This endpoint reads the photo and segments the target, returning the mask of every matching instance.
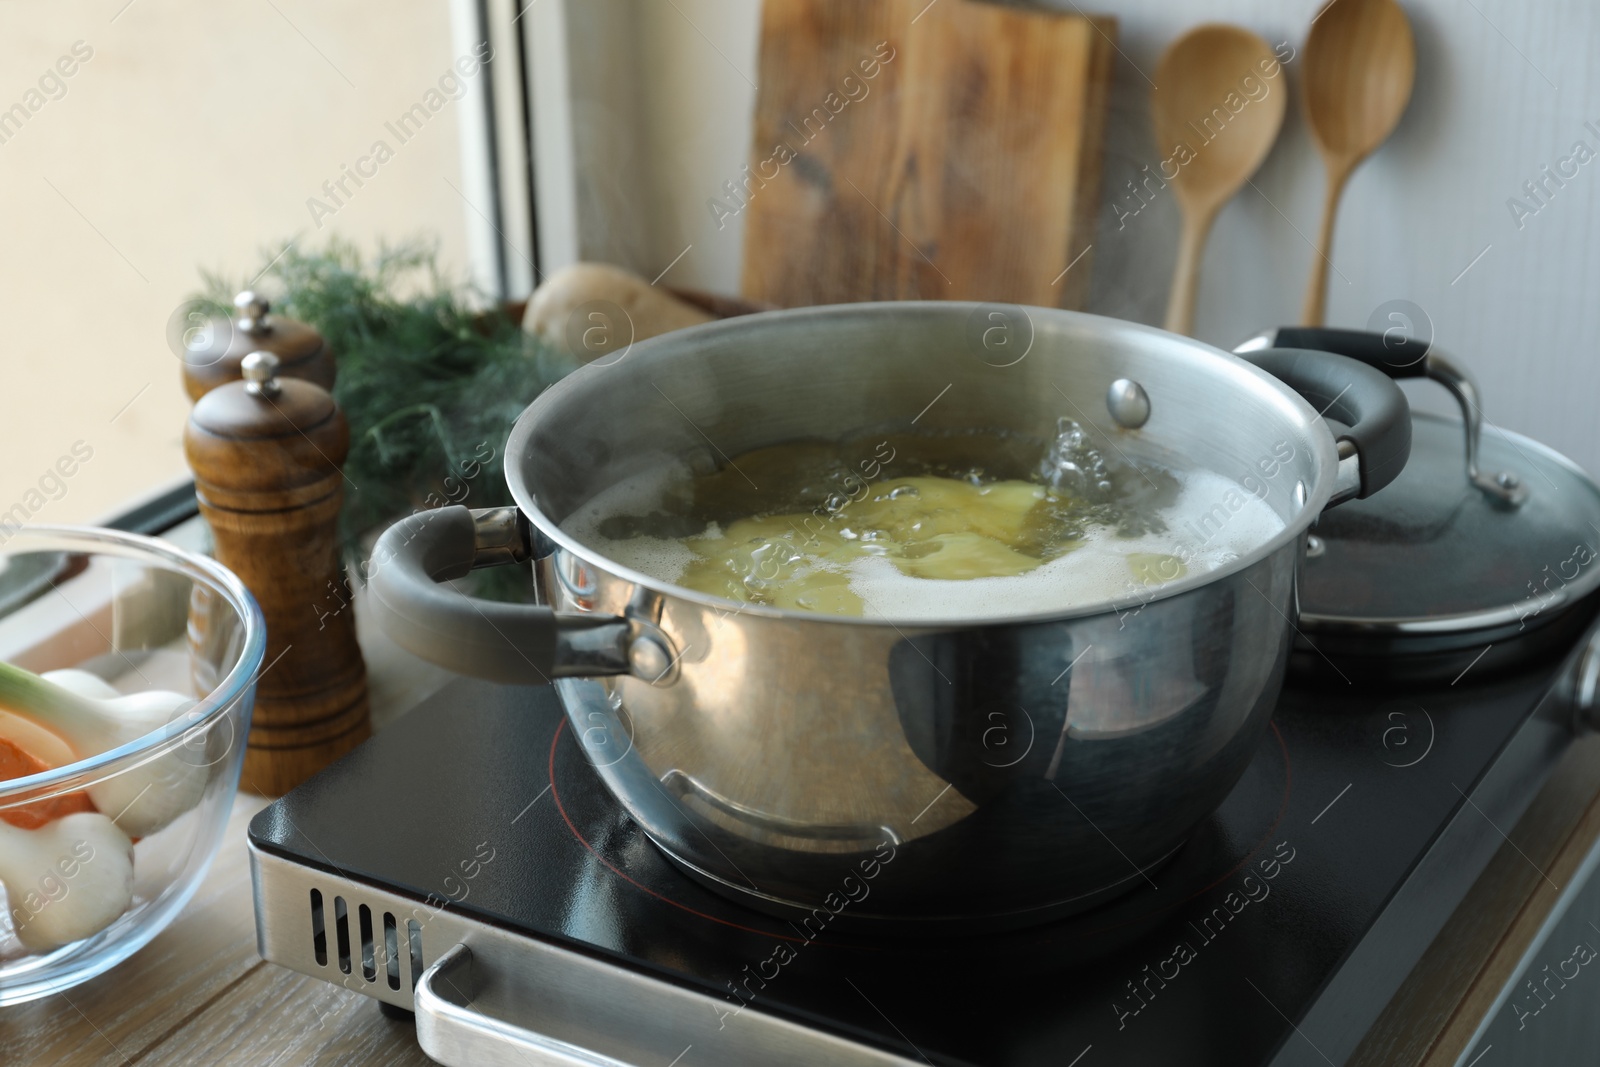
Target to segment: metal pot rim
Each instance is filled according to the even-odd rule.
[[[1302,538],[1333,496],[1339,460],[1331,431],[1317,436],[1317,475],[1300,510],[1274,538],[1221,567],[1158,587],[1147,597],[1110,598],[1070,609],[985,618],[906,618],[834,615],[741,602],[674,585],[614,562],[570,536],[539,507],[537,496],[526,486],[521,467],[508,463],[504,472],[513,499],[541,536],[587,563],[645,589],[709,609],[785,621],[926,630],[1038,624],[1113,613],[1178,597],[1243,571]],[[963,319],[984,303],[950,301],[902,301],[827,305],[765,312],[712,322],[635,343],[633,354],[692,344],[703,338],[743,331],[763,331],[816,318],[865,317],[913,312],[945,315]],[[1197,352],[1217,359],[1220,372],[1244,377],[1294,408],[1307,425],[1321,422],[1321,416],[1303,398],[1273,376],[1226,351],[1190,338],[1181,338]],[[505,445],[507,458],[524,454],[541,411],[556,403],[564,393],[582,387],[585,375],[616,372],[620,365],[581,368],[542,392],[518,417]],[[1169,340],[1175,335],[1152,326],[1066,309],[1028,307],[1027,315],[1093,322],[1111,343],[1119,336],[1153,335]]]

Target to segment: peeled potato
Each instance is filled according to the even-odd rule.
[[[628,346],[643,339],[714,320],[714,316],[677,298],[628,270],[605,264],[579,263],[554,272],[533,293],[524,316],[523,329],[557,350],[563,351],[584,362],[625,352]]]
[[[1021,537],[1028,514],[1046,495],[1044,487],[1021,481],[1005,481],[976,486],[965,481],[938,477],[914,477],[892,480],[873,490],[868,498],[847,506],[838,516],[847,526],[884,529],[897,541],[912,542],[943,534],[972,533],[1003,542],[1017,541]]]
[[[894,559],[896,566],[904,573],[913,577],[944,580],[960,580],[990,577],[1008,577],[1027,573],[1041,566],[1040,558],[1025,555],[994,539],[974,533],[948,533],[935,537],[921,546],[923,552]]]
[[[848,567],[867,557],[887,558],[907,576],[951,580],[1024,574],[1042,565],[1043,559],[1018,552],[1011,544],[1021,538],[1029,512],[1047,496],[1044,488],[1020,480],[977,485],[962,480],[936,477],[913,477],[885,481],[828,515],[821,513],[776,514],[737,519],[684,542],[696,556],[678,580],[685,587],[736,599],[845,615],[862,615],[864,602],[849,587]]]

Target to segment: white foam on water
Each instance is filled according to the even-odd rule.
[[[1230,479],[1209,471],[1173,472],[1181,487],[1177,500],[1159,513],[1168,530],[1125,539],[1107,527],[1093,527],[1075,549],[1023,575],[955,580],[929,579],[903,574],[891,559],[868,556],[848,564],[849,586],[865,603],[867,616],[897,619],[988,619],[1071,611],[1094,603],[1146,601],[1162,584],[1146,584],[1134,576],[1128,557],[1141,553],[1176,556],[1186,564],[1186,578],[1208,573],[1264,545],[1282,531],[1285,523],[1271,506]],[[697,556],[682,540],[644,536],[619,540],[603,537],[597,528],[607,517],[648,514],[660,510],[665,493],[665,479],[647,474],[625,481],[598,495],[561,525],[571,536],[613,561],[664,582],[677,583]],[[706,532],[719,535],[713,523]]]
[[[677,582],[697,556],[683,540],[643,536],[620,540],[604,537],[597,528],[607,519],[618,516],[643,516],[662,510],[671,484],[683,484],[687,476],[682,465],[674,464],[650,470],[618,482],[588,501],[560,524],[564,532],[613,561],[662,581]],[[707,530],[716,531],[717,524],[711,523]]]

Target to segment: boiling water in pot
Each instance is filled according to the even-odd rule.
[[[1268,504],[1223,476],[1107,457],[1091,446],[1079,425],[1063,418],[1051,442],[1000,432],[892,435],[835,442],[794,441],[745,453],[714,473],[698,476],[649,474],[629,479],[600,494],[562,524],[568,533],[608,558],[665,582],[734,600],[831,614],[916,619],[981,619],[1071,610],[1090,604],[1146,598],[1163,584],[1219,567],[1269,541],[1285,524]]]

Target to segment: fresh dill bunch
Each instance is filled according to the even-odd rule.
[[[351,426],[351,449],[343,468],[347,484],[339,531],[347,559],[360,561],[375,531],[415,510],[455,503],[477,508],[511,504],[503,473],[503,446],[516,417],[537,394],[576,366],[572,359],[543,347],[498,306],[482,311],[467,288],[441,274],[435,243],[419,240],[381,247],[368,261],[353,244],[334,238],[319,252],[291,246],[249,285],[272,300],[274,312],[308,323],[325,337],[338,367],[333,395]],[[202,272],[204,291],[195,301],[216,315],[230,315],[232,296],[244,286],[214,273]],[[501,580],[489,578],[484,592],[522,595],[529,583],[523,568]]]

